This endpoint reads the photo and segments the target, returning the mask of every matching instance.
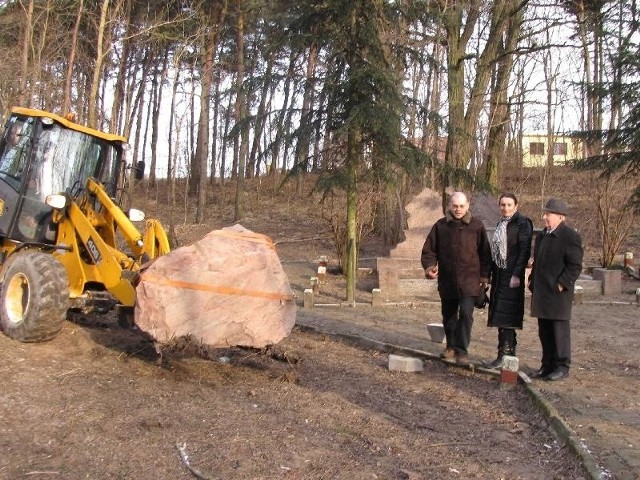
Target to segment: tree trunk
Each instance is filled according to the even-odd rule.
[[[314,95],[314,78],[318,52],[318,45],[314,42],[309,48],[302,107],[300,119],[298,142],[296,144],[296,166],[304,166],[296,173],[296,195],[302,196],[303,174],[306,170],[309,154],[309,146],[311,142],[312,129],[311,122],[311,111]]]
[[[274,59],[274,55],[270,55],[266,60],[267,63],[261,90],[259,97],[260,101],[258,107],[255,118],[253,140],[251,151],[249,155],[247,177],[251,178],[259,174],[259,163],[257,159],[260,142],[266,121],[266,108],[269,90],[273,82],[272,73]]]
[[[287,116],[292,80],[294,73],[295,63],[297,56],[293,51],[290,54],[289,65],[283,88],[282,98],[282,105],[277,117],[275,137],[271,150],[271,164],[270,173],[275,173],[278,168],[278,164],[279,154],[285,132],[285,120]]]
[[[30,106],[32,101],[27,102],[27,89],[29,74],[29,51],[32,39],[33,31],[33,20],[34,2],[33,0],[29,0],[26,10],[24,34],[22,41],[22,46],[20,68],[19,90],[18,95],[18,104],[21,106]],[[24,7],[21,0],[20,4]]]
[[[71,94],[74,71],[74,67],[76,59],[78,46],[78,39],[82,17],[83,16],[84,0],[79,0],[76,17],[73,28],[67,63],[68,61],[65,77],[64,91],[63,95],[62,112],[65,113],[71,112],[72,107],[71,102]]]
[[[131,134],[131,130],[134,118],[139,118],[143,108],[144,98],[144,94],[146,87],[146,83],[141,80],[131,86],[129,97],[127,101],[130,106],[125,116],[123,128],[123,135],[128,138]],[[149,54],[148,50],[145,50],[144,58],[141,62],[140,70],[136,69],[134,78],[137,78],[139,73],[141,79],[145,79],[147,77],[149,68]],[[136,123],[136,129],[139,130],[140,126]]]
[[[175,206],[175,167],[177,160],[177,149],[174,150],[174,144],[177,143],[174,139],[174,126],[176,105],[177,91],[179,80],[180,70],[178,67],[173,82],[168,130],[168,143],[167,172],[168,194],[167,205],[168,203],[168,223],[170,232],[174,230],[174,219],[173,215]]]
[[[441,103],[443,74],[441,66],[443,62],[444,50],[441,45],[442,28],[437,28],[432,54],[435,63],[434,68],[430,70],[431,79],[429,86],[430,93],[427,97],[429,108],[429,115],[425,115],[425,119],[426,125],[423,129],[423,143],[422,148],[430,154],[432,161],[431,166],[428,170],[429,176],[429,185],[432,189],[436,189],[436,167],[439,163],[442,156],[440,151],[441,145],[438,122],[433,119],[439,112]]]
[[[246,113],[245,95],[243,86],[244,74],[244,21],[243,0],[237,0],[236,38],[237,54],[236,65],[237,65],[236,88],[236,124],[239,128],[239,147],[236,153],[238,171],[236,179],[236,189],[234,209],[234,222],[240,221],[244,216],[244,187],[245,165],[248,148],[247,128],[244,124]]]
[[[98,93],[104,56],[104,41],[105,31],[107,27],[107,17],[109,4],[109,0],[103,0],[100,12],[101,12],[97,31],[96,54],[94,62],[94,66],[88,101],[88,118],[87,122],[89,127],[98,128],[97,108],[98,102]]]
[[[218,143],[217,141],[219,129],[219,119],[221,106],[220,83],[219,69],[216,73],[214,83],[214,96],[213,100],[214,106],[213,119],[213,123],[211,135],[211,154],[210,169],[211,173],[209,179],[209,183],[212,187],[215,183],[216,171],[216,162],[218,151]],[[224,141],[223,143],[223,149],[224,147]]]
[[[50,111],[54,111],[59,107],[57,93],[49,91],[42,86],[45,85],[45,77],[51,72],[47,71],[52,67],[48,64],[47,58],[42,58],[50,36],[49,27],[52,7],[51,0],[47,0],[44,9],[44,13],[39,15],[41,19],[38,25],[37,32],[33,32],[32,26],[31,63],[29,78],[30,88],[28,89],[27,96],[33,104]]]
[[[127,75],[131,73],[128,68],[128,63],[131,53],[130,38],[131,18],[130,20],[131,8],[131,0],[127,0],[126,11],[126,16],[124,24],[125,31],[121,40],[122,46],[122,51],[120,57],[113,95],[113,102],[111,108],[111,115],[109,127],[109,132],[118,132],[121,126],[119,121],[122,116],[122,104],[125,94],[124,90],[125,88]]]
[[[497,53],[498,59],[495,65],[495,78],[491,89],[490,110],[490,122],[487,145],[485,180],[490,186],[497,187],[499,183],[499,169],[501,161],[504,157],[508,129],[510,117],[510,106],[508,100],[508,86],[514,62],[514,51],[520,35],[524,10],[519,10],[517,14],[510,18],[505,34],[504,43],[499,44]]]
[[[348,304],[355,305],[355,301],[357,262],[357,177],[358,151],[358,134],[351,128],[348,133],[347,144],[347,157],[346,162],[347,184],[347,223],[346,227],[347,231],[347,246],[346,253],[347,257],[346,268],[346,300]]]
[[[151,137],[151,156],[149,176],[149,186],[153,188],[156,186],[156,176],[157,156],[159,132],[159,119],[163,93],[163,88],[164,84],[163,79],[165,78],[168,66],[168,58],[169,52],[165,51],[164,57],[159,71],[156,70],[153,82],[153,87],[152,100],[153,108],[151,123],[152,130]]]
[[[467,96],[468,100],[465,113],[465,75],[466,47],[479,18],[479,3],[473,2],[468,4],[463,2],[453,5],[442,5],[448,50],[447,61],[448,75],[449,121],[446,155],[445,181],[442,187],[451,186],[458,188],[470,185],[464,181],[462,175],[473,155],[478,121],[484,105],[487,89],[493,69],[492,65],[497,59],[498,49],[510,17],[525,5],[515,0],[498,0],[492,3],[490,14],[490,29],[485,43],[475,66],[475,76]],[[443,207],[446,201],[443,189]]]
[[[193,181],[191,187],[192,191],[197,187],[196,217],[195,222],[199,224],[203,222],[206,205],[208,177],[207,173],[209,149],[209,125],[211,101],[211,92],[215,73],[214,68],[214,61],[220,27],[226,15],[226,2],[211,2],[206,18],[207,32],[203,40],[202,54],[200,60],[202,66],[201,79],[201,92],[196,149],[194,162]]]
[[[231,124],[234,117],[232,115],[232,103],[234,100],[230,94],[229,98],[229,102],[225,110],[224,119],[223,138],[226,140],[228,137]],[[227,148],[223,145],[221,152],[220,167],[220,185],[224,185],[225,181],[226,160],[227,156]]]

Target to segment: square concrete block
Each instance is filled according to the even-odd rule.
[[[427,325],[427,329],[432,342],[439,343],[446,343],[446,338],[443,324],[437,323],[431,323]]]
[[[393,371],[410,372],[419,372],[423,370],[423,361],[417,358],[408,357],[391,354],[389,356],[389,370]]]

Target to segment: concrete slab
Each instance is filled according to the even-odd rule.
[[[602,288],[602,282],[599,280],[581,278],[576,281],[575,285],[582,287],[582,291],[583,297],[601,296]]]
[[[389,370],[393,371],[410,372],[419,372],[423,370],[424,366],[423,361],[417,358],[390,354],[389,357]]]

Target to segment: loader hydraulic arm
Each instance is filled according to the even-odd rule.
[[[137,229],[126,215],[115,203],[109,196],[103,186],[94,179],[90,177],[87,181],[87,188],[88,192],[96,197],[100,204],[104,207],[106,214],[110,216],[118,227],[131,249],[134,256],[137,257],[142,256],[144,244],[142,235]]]
[[[118,227],[131,249],[134,256],[139,257],[145,254],[149,260],[170,252],[170,247],[166,233],[159,222],[156,220],[147,220],[146,225],[146,233],[142,235],[123,211],[114,202],[109,196],[103,186],[93,178],[89,178],[87,182],[87,190],[98,199],[105,209],[106,214],[110,216]]]
[[[148,220],[146,232],[142,234],[115,202],[111,199],[102,185],[93,178],[89,178],[84,193],[75,200],[69,197],[66,206],[54,213],[54,222],[58,224],[58,245],[65,246],[65,250],[59,249],[56,255],[67,271],[69,277],[70,297],[80,297],[89,285],[102,284],[123,306],[133,306],[135,302],[134,279],[143,262],[169,252],[170,248],[166,234],[160,223],[155,220]],[[130,252],[126,253],[120,250],[116,241],[116,230],[120,233],[128,245]]]

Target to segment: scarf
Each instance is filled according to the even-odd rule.
[[[506,269],[507,265],[507,233],[506,231],[508,222],[511,220],[512,216],[508,217],[502,217],[498,223],[491,242],[491,249],[493,262],[496,264],[499,269]]]

